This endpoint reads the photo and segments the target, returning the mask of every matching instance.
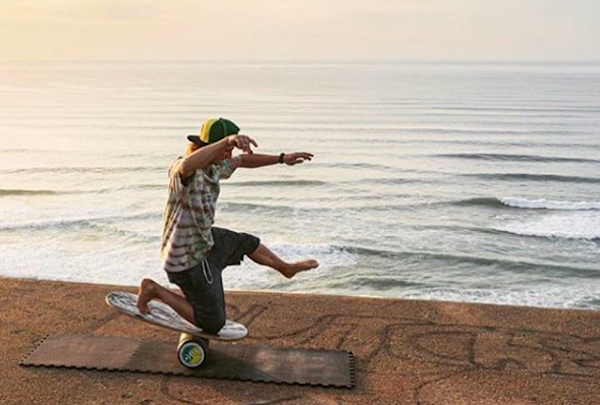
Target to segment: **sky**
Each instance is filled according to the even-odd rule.
[[[0,0],[0,61],[167,61],[178,60],[201,61],[283,61],[474,60],[547,60],[571,61],[600,60],[600,1],[596,0]]]

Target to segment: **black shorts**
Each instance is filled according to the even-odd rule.
[[[167,272],[169,281],[179,287],[194,309],[195,324],[206,332],[215,334],[224,326],[226,319],[224,295],[222,280],[222,270],[229,265],[239,265],[245,256],[255,251],[260,243],[259,238],[249,234],[235,232],[221,228],[214,227],[211,229],[214,245],[209,252],[204,261],[190,269],[180,272]]]

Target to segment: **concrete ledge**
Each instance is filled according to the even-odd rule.
[[[19,367],[18,362],[31,351],[37,342],[50,334],[87,334],[177,341],[177,334],[122,316],[104,304],[104,296],[114,289],[136,291],[122,287],[0,278],[0,404],[141,404],[370,404],[461,405],[487,404],[526,405],[555,404],[591,405],[600,403],[600,313],[592,311],[546,309],[439,302],[273,293],[227,292],[228,316],[249,326],[250,336],[245,342],[292,347],[349,350],[356,355],[356,386],[353,390],[275,385],[260,383],[191,379],[179,377],[55,369],[30,369]]]

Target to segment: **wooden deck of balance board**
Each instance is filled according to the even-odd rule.
[[[0,404],[95,405],[253,404],[314,405],[320,404],[497,405],[600,405],[600,313],[592,311],[547,309],[410,300],[226,291],[228,317],[249,326],[250,335],[239,343],[244,345],[353,352],[355,357],[355,385],[353,389],[262,383],[246,381],[183,377],[163,374],[106,372],[78,369],[23,367],[18,363],[49,336],[87,336],[167,342],[175,353],[177,334],[121,315],[104,304],[104,296],[116,286],[7,279],[0,278]]]

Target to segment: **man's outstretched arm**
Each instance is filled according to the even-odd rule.
[[[258,146],[256,142],[251,138],[245,135],[231,135],[216,142],[198,149],[189,155],[185,157],[179,168],[179,171],[183,179],[188,178],[195,170],[207,167],[209,165],[217,158],[226,152],[236,148],[244,151],[245,153],[252,154],[251,145]]]
[[[283,156],[279,155],[244,154],[239,155],[240,160],[240,167],[249,168],[255,168],[284,163],[288,165],[293,165],[301,163],[307,160],[310,161],[313,157],[313,153],[297,152],[295,153],[283,154]]]

